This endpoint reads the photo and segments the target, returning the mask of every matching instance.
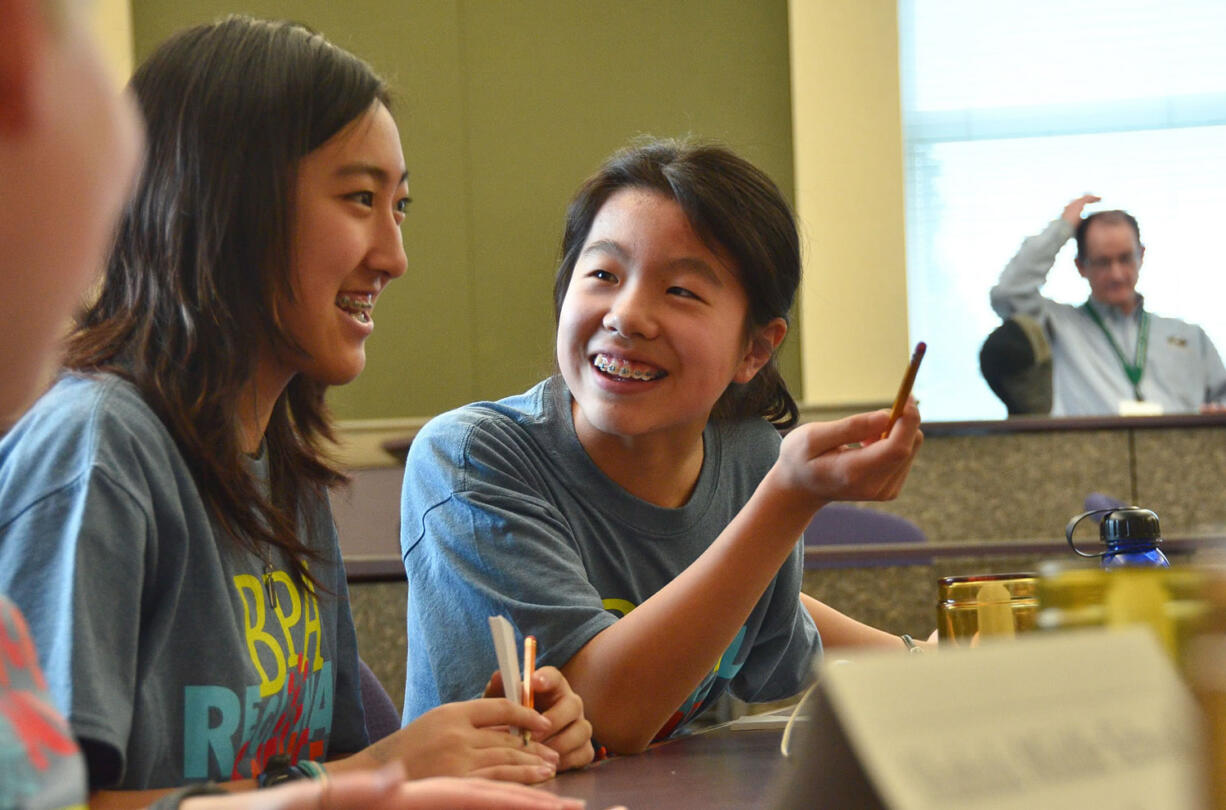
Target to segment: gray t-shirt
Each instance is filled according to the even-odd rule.
[[[326,496],[304,507],[302,538],[324,558],[310,569],[328,592],[316,594],[293,581],[288,560],[273,552],[266,561],[237,547],[210,518],[187,464],[167,430],[131,384],[111,375],[69,375],[63,377],[0,442],[0,592],[6,592],[27,616],[52,697],[86,752],[92,788],[144,789],[253,776],[271,754],[286,751],[294,760],[360,750],[366,742],[357,671],[356,644],[335,530]],[[266,461],[254,460],[256,472],[266,477]]]
[[[742,508],[777,457],[780,439],[774,428],[761,419],[708,424],[704,432],[704,462],[690,501],[678,509],[663,508],[637,498],[609,479],[588,457],[575,434],[568,390],[556,376],[522,394],[496,402],[476,403],[435,418],[414,439],[409,454],[402,501],[402,548],[408,579],[408,656],[404,721],[409,721],[440,703],[479,696],[496,664],[487,621],[490,615],[507,615],[519,635],[536,635],[541,665],[563,666],[591,638],[667,584],[702,553]],[[744,700],[773,700],[797,693],[807,679],[813,654],[821,648],[815,626],[799,600],[803,552],[800,544],[765,591],[727,652],[661,731],[662,737],[676,731],[728,689]]]

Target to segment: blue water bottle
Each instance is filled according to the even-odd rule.
[[[1158,517],[1153,511],[1133,506],[1093,510],[1075,516],[1066,526],[1066,538],[1073,551],[1083,557],[1100,557],[1104,570],[1127,566],[1138,567],[1170,567],[1168,559],[1158,547],[1162,541]],[[1106,547],[1105,551],[1091,554],[1081,551],[1073,541],[1074,530],[1080,521],[1093,515],[1103,515],[1099,526],[1100,538]]]

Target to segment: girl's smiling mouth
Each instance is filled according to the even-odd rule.
[[[592,365],[604,375],[619,380],[653,381],[667,376],[667,372],[649,365],[611,356],[604,353],[597,353],[593,359]]]

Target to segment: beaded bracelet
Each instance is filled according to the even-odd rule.
[[[258,786],[262,788],[272,787],[286,782],[303,779],[309,779],[327,783],[328,775],[324,767],[318,763],[308,759],[304,759],[292,765],[288,755],[281,753],[269,758],[257,780]]]
[[[304,776],[313,780],[326,783],[329,778],[326,770],[320,763],[307,759],[299,761],[295,766]]]

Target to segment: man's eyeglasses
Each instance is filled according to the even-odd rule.
[[[1100,256],[1085,260],[1085,264],[1088,269],[1095,271],[1103,271],[1108,270],[1117,262],[1126,269],[1130,269],[1135,268],[1138,264],[1140,259],[1140,255],[1138,251],[1131,251],[1118,257]]]

